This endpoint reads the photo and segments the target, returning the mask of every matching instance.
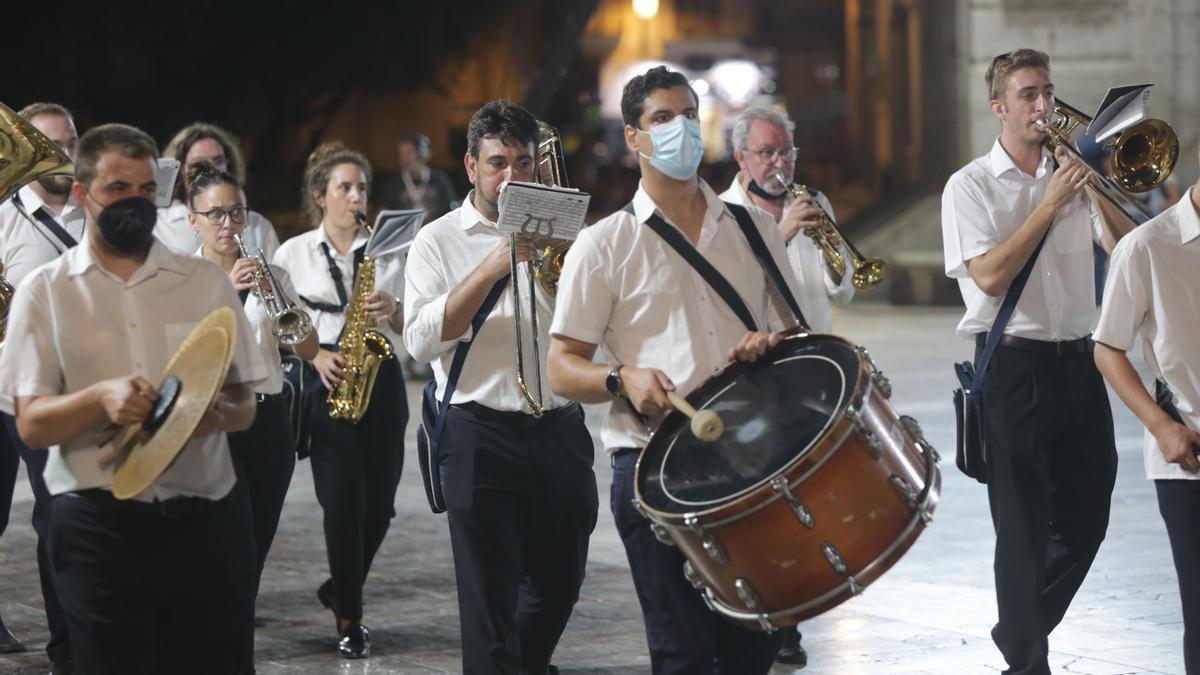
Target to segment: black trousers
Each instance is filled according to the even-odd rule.
[[[324,513],[324,532],[336,608],[340,617],[356,621],[363,616],[362,588],[374,557],[383,541],[395,512],[394,501],[403,466],[404,432],[408,417],[407,400],[397,360],[393,358],[381,363],[367,411],[357,425],[331,419],[323,395],[313,415],[310,458],[316,495]]]
[[[1184,622],[1184,661],[1187,675],[1200,675],[1200,480],[1155,480],[1160,512],[1166,525],[1180,589]]]
[[[700,594],[686,579],[683,572],[684,558],[677,548],[662,544],[653,534],[649,521],[634,509],[634,477],[638,451],[625,449],[614,455],[611,509],[628,557],[635,587],[642,610],[653,673],[657,675],[752,675],[768,673],[782,643],[784,631],[763,632],[746,629],[734,624],[708,609]]]
[[[1112,417],[1105,385],[1094,363],[1091,350],[1061,355],[1002,344],[993,355],[984,390],[984,433],[989,460],[988,495],[996,537],[994,568],[999,620],[991,635],[1010,666],[1005,674],[1048,674],[1048,636],[1062,618],[1091,565],[1106,532],[1117,465]]]
[[[8,525],[19,465],[19,455],[17,449],[10,440],[6,431],[0,431],[0,537],[4,534]],[[0,413],[4,417],[10,417],[6,414]]]
[[[576,602],[584,578],[589,538],[596,522],[598,506],[596,481],[592,466],[595,452],[579,406],[573,405],[547,413],[539,423],[524,426],[512,423],[524,417],[514,413],[498,413],[487,418],[455,406],[450,409],[438,452],[453,552],[458,595],[464,672],[475,674],[512,673],[544,675]]]
[[[48,459],[48,451],[44,449],[30,449],[19,436],[14,417],[1,413],[5,429],[2,435],[5,441],[12,446],[23,460],[34,497],[32,524],[37,536],[36,551],[40,584],[50,637],[45,649],[48,657],[53,663],[63,663],[71,659],[71,646],[67,625],[55,586],[48,548],[49,533],[52,508],[51,497],[46,487],[43,475]]]
[[[262,397],[258,403],[254,422],[247,431],[228,434],[229,442],[239,481],[239,488],[247,493],[251,506],[256,554],[256,579],[260,579],[271,544],[275,535],[296,462],[293,439],[286,402],[278,395]]]
[[[63,609],[72,637],[71,643],[77,675],[107,675],[247,673],[253,665],[245,662],[247,641],[253,641],[253,537],[247,500],[238,491],[218,501],[189,502],[204,508],[166,518],[151,504],[120,503],[107,490],[88,490],[54,496],[49,549]]]

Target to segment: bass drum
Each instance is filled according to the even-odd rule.
[[[858,594],[894,564],[930,522],[940,488],[938,457],[912,418],[898,416],[889,402],[890,386],[862,348],[830,335],[792,334],[756,362],[733,364],[687,396],[695,408],[716,411],[724,421],[724,432],[715,442],[704,443],[691,434],[688,418],[676,411],[666,415],[639,458],[635,480],[636,506],[648,518],[661,541],[678,546],[686,558],[684,572],[714,610],[739,623],[766,630],[789,626],[817,615]]]

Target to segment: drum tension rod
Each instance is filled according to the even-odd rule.
[[[684,516],[685,525],[700,539],[704,549],[711,559],[719,564],[725,564],[729,562],[729,557],[725,550],[712,534],[706,532],[695,513],[689,513]]]
[[[796,516],[805,527],[811,529],[815,527],[815,519],[811,510],[800,497],[793,493],[784,476],[777,476],[771,480],[771,487],[782,496],[786,500]]]
[[[868,428],[863,418],[862,413],[858,410],[850,410],[850,415],[854,426],[862,442],[873,459],[877,460],[881,460],[882,456],[882,447],[876,434]]]
[[[863,588],[851,574],[850,576],[848,566],[843,556],[831,542],[826,541],[821,544],[821,549],[827,561],[836,573],[847,578],[850,590],[852,594],[857,595],[863,593]]]

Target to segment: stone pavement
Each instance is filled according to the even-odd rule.
[[[894,385],[893,402],[901,413],[915,416],[943,456],[943,494],[932,525],[903,559],[860,597],[802,625],[811,662],[804,675],[984,674],[1001,672],[1004,663],[987,635],[996,615],[991,579],[992,534],[984,488],[958,474],[953,466],[953,425],[950,402],[952,360],[969,358],[970,346],[952,336],[960,310],[857,304],[835,316],[839,332],[866,346]],[[335,655],[331,615],[317,603],[313,593],[326,574],[320,518],[307,463],[298,464],[281,527],[268,561],[259,599],[258,672],[267,675],[459,672],[458,633],[452,565],[444,519],[428,513],[417,470],[409,424],[406,468],[397,501],[397,516],[367,584],[366,622],[372,631],[374,656],[366,662],[341,662]],[[1113,398],[1120,463],[1109,534],[1092,571],[1060,628],[1051,637],[1051,664],[1056,673],[1182,675],[1182,623],[1175,577],[1152,486],[1142,475],[1139,423]],[[595,466],[602,504],[582,596],[554,659],[564,674],[630,674],[650,671],[641,622],[624,555],[607,508],[610,467],[601,454]],[[46,638],[29,523],[31,500],[22,474],[9,530],[0,541],[0,609],[7,624],[36,651],[0,658],[0,673],[40,673],[48,667],[40,648]],[[589,428],[598,431],[604,406],[588,410]],[[420,386],[409,385],[410,405],[416,410]],[[775,674],[793,671],[778,665]]]

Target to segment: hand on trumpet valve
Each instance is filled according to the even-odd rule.
[[[240,291],[253,288],[256,284],[256,282],[254,274],[256,270],[256,261],[252,258],[240,258],[235,261],[233,268],[229,271],[229,277],[233,285],[235,290]]]
[[[755,361],[780,342],[782,335],[778,332],[767,332],[760,331],[745,333],[735,346],[728,351],[727,358],[729,362],[739,361],[748,362]]]
[[[814,197],[807,194],[796,199],[784,210],[778,223],[778,227],[786,242],[790,242],[795,236],[805,229],[822,227],[825,225],[822,211]]]

